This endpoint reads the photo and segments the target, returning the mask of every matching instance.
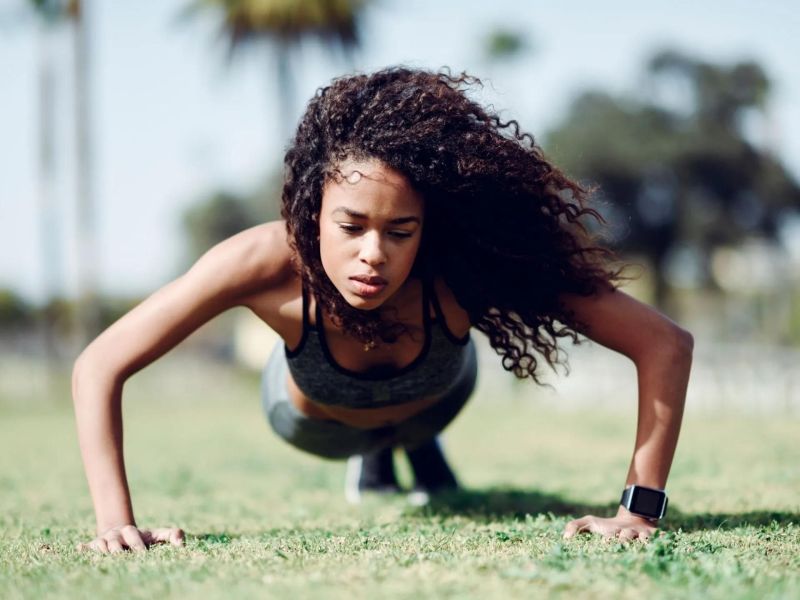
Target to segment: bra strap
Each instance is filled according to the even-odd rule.
[[[435,291],[435,288],[432,277],[430,283],[430,296],[439,327],[448,339],[453,343],[457,345],[465,345],[469,339],[469,333],[463,338],[456,337],[449,329],[443,312]]]
[[[425,285],[427,286],[429,303],[433,305],[435,317],[439,323],[443,323],[444,321],[442,310],[435,292],[433,277],[431,276],[425,279]],[[426,316],[429,315],[429,310],[426,311]]]
[[[304,338],[306,333],[310,326],[309,309],[309,296],[308,291],[306,287],[305,280],[302,283],[302,318],[303,330],[302,334]]]
[[[438,319],[438,315],[433,286],[433,281],[431,277],[426,274],[422,279],[422,294],[423,316],[423,321],[426,332],[430,329],[431,318],[430,313],[431,306],[433,301],[434,310]]]

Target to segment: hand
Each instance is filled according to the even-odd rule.
[[[649,520],[631,513],[621,505],[616,516],[609,518],[601,518],[590,515],[571,521],[566,525],[563,536],[566,539],[573,537],[577,533],[597,533],[608,539],[616,538],[625,542],[637,539],[645,542],[656,531],[657,525]]]
[[[75,547],[79,551],[93,550],[102,553],[114,553],[121,552],[126,549],[133,551],[145,551],[149,546],[159,543],[170,543],[174,546],[182,546],[184,542],[184,531],[178,528],[139,529],[133,525],[122,525],[107,530],[88,543],[80,543]]]

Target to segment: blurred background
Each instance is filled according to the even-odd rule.
[[[469,72],[485,81],[475,97],[520,123],[570,176],[597,187],[596,204],[609,223],[605,240],[636,266],[638,277],[624,289],[661,309],[696,335],[696,358],[689,393],[689,410],[800,415],[800,73],[798,69],[800,18],[793,2],[681,1],[644,6],[641,2],[413,0],[150,0],[135,2],[60,0],[0,0],[0,400],[28,402],[65,394],[53,391],[87,341],[150,293],[186,270],[208,247],[242,229],[278,216],[283,151],[308,99],[334,76],[397,64]],[[530,397],[563,409],[593,406],[633,408],[636,390],[635,371],[627,360],[587,343],[569,349],[571,371],[550,374],[551,389],[516,382],[482,344],[484,396]],[[238,308],[205,327],[164,360],[208,362],[254,377],[276,339],[265,326]]]

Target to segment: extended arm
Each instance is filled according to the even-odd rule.
[[[574,313],[577,320],[585,325],[581,332],[592,340],[630,358],[636,366],[638,382],[638,417],[634,452],[624,485],[634,484],[661,489],[665,488],[679,434],[692,358],[693,340],[691,335],[654,309],[617,290],[589,297],[571,296],[563,298],[564,304]],[[569,523],[565,531],[567,537],[583,531],[599,533],[606,536],[618,536],[623,539],[646,538],[655,528],[654,524],[620,507],[616,517],[607,520],[589,516]]]
[[[155,541],[180,542],[183,533],[176,529],[138,530],[134,517],[125,471],[123,456],[122,391],[126,379],[167,352],[209,319],[235,305],[255,287],[266,290],[279,283],[285,275],[288,263],[282,223],[276,222],[254,228],[223,242],[208,252],[184,275],[159,290],[112,325],[87,347],[77,360],[73,372],[72,391],[80,448],[96,516],[97,536],[88,546],[99,551],[118,551],[124,548],[141,549]]]

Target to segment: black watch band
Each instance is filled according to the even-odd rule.
[[[630,512],[653,521],[663,518],[666,513],[668,501],[665,491],[663,490],[636,485],[626,486],[621,497],[620,504]]]

